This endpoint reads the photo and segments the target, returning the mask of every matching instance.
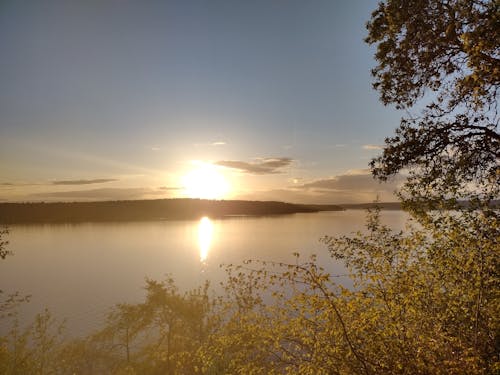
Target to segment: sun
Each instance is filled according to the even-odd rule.
[[[196,167],[182,177],[182,182],[184,195],[190,198],[211,199],[223,199],[229,194],[230,186],[227,180],[217,167],[209,163],[195,162]]]

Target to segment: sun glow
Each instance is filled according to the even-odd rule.
[[[196,168],[192,170],[182,177],[182,182],[185,196],[192,198],[211,199],[223,199],[229,193],[230,187],[228,182],[222,173],[218,169],[216,166],[206,163],[196,163]]]

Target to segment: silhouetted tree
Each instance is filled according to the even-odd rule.
[[[11,254],[11,252],[7,250],[8,241],[5,238],[8,233],[8,229],[5,227],[0,229],[0,259],[5,259],[6,256],[10,254]]]
[[[0,284],[0,319],[11,316],[15,313],[15,308],[21,303],[29,300],[29,296],[22,296],[17,292],[6,295],[4,290],[2,290]],[[0,229],[0,259],[5,259],[7,256],[12,254],[12,252],[6,248],[9,242],[6,238],[9,232],[7,227],[3,227],[5,228]]]
[[[372,172],[377,179],[384,180],[404,169],[410,169],[404,197],[408,203],[428,203],[443,202],[445,198],[469,198],[474,196],[484,202],[498,197],[500,182],[500,135],[498,131],[498,93],[500,78],[500,11],[498,0],[387,0],[380,3],[367,24],[368,34],[366,41],[377,46],[375,57],[379,64],[371,71],[375,81],[373,85],[379,92],[383,104],[393,104],[400,109],[410,109],[417,105],[426,107],[415,117],[404,118],[393,137],[386,138],[383,154],[371,161]]]

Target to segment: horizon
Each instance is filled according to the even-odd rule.
[[[136,199],[131,199],[99,200],[76,200],[72,201],[68,200],[52,201],[0,201],[0,205],[5,204],[62,204],[85,203],[109,203],[132,202],[152,201],[173,200],[194,200],[214,202],[233,202],[237,201],[246,202],[273,203],[282,203],[294,205],[308,205],[315,206],[313,205],[324,206],[360,205],[381,204],[379,205],[387,204],[402,203],[398,200],[388,201],[376,201],[353,203],[308,203],[292,202],[280,200],[239,199],[215,198],[167,197],[169,198],[158,198]]]

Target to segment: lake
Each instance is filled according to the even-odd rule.
[[[6,292],[18,291],[22,294],[32,294],[31,302],[21,308],[21,319],[27,321],[46,307],[58,318],[66,318],[66,325],[70,335],[83,335],[101,326],[106,311],[117,302],[139,302],[144,296],[145,277],[160,280],[171,274],[181,290],[187,290],[203,284],[208,279],[215,290],[220,281],[224,280],[225,274],[220,264],[240,263],[247,259],[257,259],[288,262],[294,262],[292,252],[298,252],[305,257],[313,253],[318,255],[318,261],[332,274],[344,274],[343,266],[330,260],[325,246],[318,241],[322,236],[348,234],[364,228],[366,213],[363,209],[263,217],[234,217],[216,220],[206,218],[194,221],[164,221],[43,225],[11,225],[8,237],[9,243],[8,248],[15,254],[0,262],[0,286]],[[397,231],[403,227],[408,214],[402,211],[382,211],[382,221]]]

